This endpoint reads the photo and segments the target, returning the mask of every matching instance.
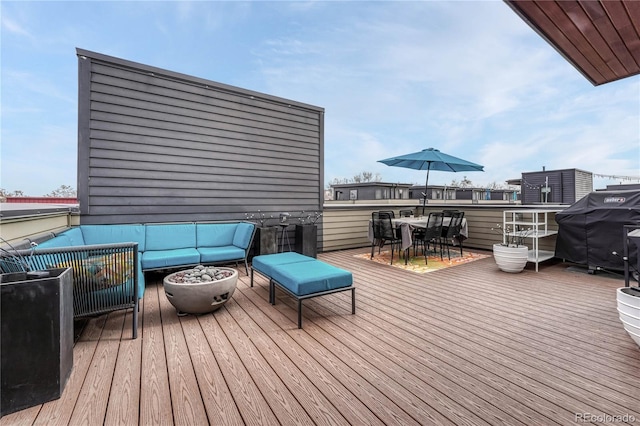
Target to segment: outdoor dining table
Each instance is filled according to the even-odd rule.
[[[424,216],[420,217],[403,217],[391,219],[392,223],[395,228],[400,228],[402,242],[401,247],[403,251],[409,249],[413,244],[413,230],[419,228],[426,228],[428,223],[428,216]],[[460,235],[466,239],[468,238],[468,224],[466,218],[463,218],[461,225]],[[368,237],[369,241],[373,242],[373,221],[370,218],[369,222]],[[452,217],[444,217],[443,222],[443,226],[449,226]]]

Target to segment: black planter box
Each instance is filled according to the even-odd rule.
[[[317,225],[309,224],[305,224],[303,225],[297,224],[295,228],[295,251],[306,256],[317,258]]]
[[[278,252],[277,236],[278,232],[278,226],[274,226],[270,227],[256,227],[255,244],[255,255],[259,255],[274,254]]]
[[[1,381],[0,416],[60,398],[70,374],[73,364],[73,289],[72,268],[65,269],[52,269],[28,274],[24,272],[5,274],[0,274],[1,341],[0,352],[1,364],[0,377]]]

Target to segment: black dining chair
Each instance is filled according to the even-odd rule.
[[[421,237],[421,243],[423,246],[423,251],[425,259],[425,264],[428,264],[427,254],[430,244],[434,243],[434,254],[438,252],[436,250],[439,245],[440,247],[441,260],[443,258],[441,236],[442,238],[442,230],[444,215],[442,212],[431,212],[428,217],[427,225]]]
[[[391,219],[395,219],[395,215],[394,211],[379,211],[379,213],[386,213],[390,215]],[[401,234],[401,230],[400,227],[395,228],[396,238],[402,238]]]
[[[442,211],[444,213],[444,217],[447,218],[451,218],[454,213],[458,213],[460,211],[458,210],[446,209]],[[445,218],[445,223],[443,223],[443,230],[442,237],[445,238],[448,232],[448,222]]]
[[[463,257],[463,247],[462,242],[463,238],[460,233],[462,228],[462,221],[464,217],[464,212],[453,212],[451,218],[446,234],[443,232],[442,240],[447,247],[448,257],[450,261],[450,253],[449,248],[456,240],[459,245],[460,249],[460,256]]]
[[[400,254],[402,240],[397,236],[391,220],[392,216],[387,212],[380,212],[372,212],[372,220],[373,238],[371,252],[371,258],[373,258],[375,245],[378,245],[379,253],[382,246],[387,242],[389,242],[391,246],[391,264],[393,264],[393,257],[396,245]]]

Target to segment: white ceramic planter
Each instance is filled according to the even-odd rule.
[[[526,265],[528,256],[528,246],[506,246],[499,244],[493,244],[493,255],[496,263],[500,270],[511,273],[518,273],[522,271]]]
[[[219,267],[218,269],[232,271],[231,276],[218,280],[199,283],[178,283],[172,282],[172,277],[181,272],[173,273],[164,278],[163,284],[166,297],[179,313],[201,314],[215,311],[224,305],[232,296],[236,288],[238,276],[237,270],[230,268],[225,268]]]
[[[625,329],[629,335],[636,343],[640,348],[640,291],[635,291],[628,287],[617,288],[617,302],[619,317]]]

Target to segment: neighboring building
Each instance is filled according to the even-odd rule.
[[[517,195],[518,191],[514,189],[499,189],[477,188],[465,188],[433,185],[429,185],[427,189],[428,200],[471,200],[476,202],[481,200],[490,201],[503,201],[512,202],[518,199]],[[422,200],[425,189],[424,185],[413,185],[410,190],[410,198],[415,199]]]
[[[616,185],[607,185],[606,190],[605,188],[606,191],[625,190],[640,190],[640,184],[620,184]]]
[[[78,199],[73,197],[22,197],[6,196],[4,202],[9,203],[21,203],[54,204],[78,204]]]
[[[475,202],[482,201],[514,202],[518,200],[518,195],[519,191],[516,189],[500,189],[478,188],[456,188],[456,199],[461,200],[471,200]]]
[[[542,171],[522,173],[521,188],[521,192],[522,204],[537,204],[541,203],[564,204],[572,204],[593,191],[593,173],[577,169],[547,170],[543,169]]]
[[[456,194],[457,188],[449,186],[429,185],[427,188],[427,200],[453,200],[457,199]],[[424,198],[425,186],[423,185],[413,185],[410,189],[410,199],[416,199],[421,200]]]
[[[410,184],[405,184],[378,182],[365,182],[361,183],[335,184],[331,186],[333,193],[333,200],[371,200],[394,199],[410,199],[409,191],[412,185]]]

